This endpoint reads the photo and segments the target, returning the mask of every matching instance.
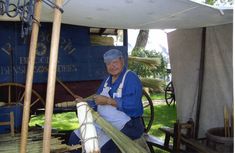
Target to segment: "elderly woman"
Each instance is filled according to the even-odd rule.
[[[143,113],[142,99],[142,85],[140,80],[134,72],[127,70],[124,64],[124,59],[123,55],[121,51],[116,49],[111,49],[106,52],[103,57],[106,65],[107,71],[110,75],[105,79],[104,79],[97,92],[96,96],[94,96],[95,109],[105,120],[109,122],[115,127],[126,135],[132,139],[136,139],[140,138],[144,131],[143,123],[141,117]],[[96,129],[98,137],[99,145],[101,149],[101,153],[113,153],[118,152],[118,148],[114,143],[104,132],[97,124]],[[75,130],[71,135],[69,141],[69,145],[72,145],[80,143],[80,134],[79,130]]]

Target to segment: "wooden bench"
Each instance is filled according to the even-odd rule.
[[[192,149],[200,153],[219,153],[211,149],[205,145],[204,145],[196,140],[191,138],[187,138],[183,136],[182,136],[180,141],[187,146],[187,147]]]
[[[163,132],[164,134],[165,132],[164,146],[164,148],[168,148],[167,149],[172,151],[173,147],[172,143],[171,145],[170,142],[170,138],[174,138],[174,129],[169,127],[162,127],[158,129]]]
[[[165,141],[163,141],[160,139],[152,135],[145,133],[144,136],[149,147],[151,153],[154,153],[153,145],[155,147],[157,147],[164,150],[169,151],[169,152],[172,151],[172,145],[168,144],[166,147],[164,142]]]
[[[187,152],[189,151],[187,150],[194,151],[201,153],[218,153],[207,146],[201,143],[197,140],[195,139],[194,134],[194,123],[191,121],[190,121],[186,123],[179,123],[178,121],[174,124],[174,128],[164,127],[160,128],[161,131],[165,133],[164,150],[167,150],[174,153]],[[170,144],[170,138],[173,138],[173,148]],[[180,148],[181,144],[185,145],[185,149],[183,150]],[[184,132],[181,130],[185,130]]]

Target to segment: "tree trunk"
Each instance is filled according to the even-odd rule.
[[[137,38],[135,46],[132,51],[132,54],[134,50],[144,49],[147,43],[149,34],[149,30],[140,30],[138,35]]]

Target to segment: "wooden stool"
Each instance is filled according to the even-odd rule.
[[[191,121],[186,122],[188,123],[179,123],[179,121],[178,121],[174,124],[174,128],[167,127],[163,127],[159,128],[159,130],[165,133],[165,138],[163,146],[163,149],[166,150],[175,152],[179,152],[180,150],[180,142],[182,131],[182,130],[186,130],[186,133],[183,135],[186,135],[191,138],[194,138],[194,123]],[[173,147],[170,143],[170,138],[173,138]]]
[[[173,148],[173,152],[179,153],[180,151],[180,145],[182,137],[183,136],[187,138],[195,139],[193,138],[195,138],[194,127],[194,122],[191,120],[186,123],[179,123],[179,121],[177,121],[174,125],[174,135]],[[186,131],[183,131],[184,130]]]
[[[10,116],[10,120],[5,122],[0,122],[0,127],[2,125],[3,126],[10,125],[11,132],[11,136],[14,136],[14,112],[10,112],[9,114],[2,114],[2,116],[6,116],[9,115]]]

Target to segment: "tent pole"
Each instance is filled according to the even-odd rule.
[[[196,138],[198,138],[199,128],[200,117],[201,109],[201,104],[203,88],[204,69],[205,67],[205,57],[206,41],[206,27],[203,27],[202,32],[201,49],[200,65],[199,74],[199,78],[198,93],[197,102],[196,113],[195,134]]]
[[[31,99],[32,87],[33,79],[34,69],[36,54],[37,41],[38,39],[39,25],[41,12],[41,8],[42,4],[41,0],[37,0],[35,4],[34,17],[36,21],[33,22],[32,27],[32,31],[30,45],[28,63],[27,69],[26,84],[25,92],[24,103],[23,114],[21,132],[21,138],[20,149],[20,153],[26,153],[27,142],[28,132],[28,125],[30,113],[30,107]]]
[[[126,29],[123,30],[124,44],[123,45],[127,47],[128,47],[128,30]]]
[[[55,88],[56,78],[57,63],[58,57],[59,42],[60,36],[61,20],[62,12],[57,8],[55,8],[54,11],[54,17],[53,24],[51,42],[50,53],[49,70],[48,75],[47,92],[46,99],[45,118],[44,128],[43,139],[43,153],[50,153],[50,145],[51,145],[50,141],[51,137],[51,124],[53,111],[54,101]],[[61,7],[63,2],[63,0],[55,0],[55,4],[59,7]]]

